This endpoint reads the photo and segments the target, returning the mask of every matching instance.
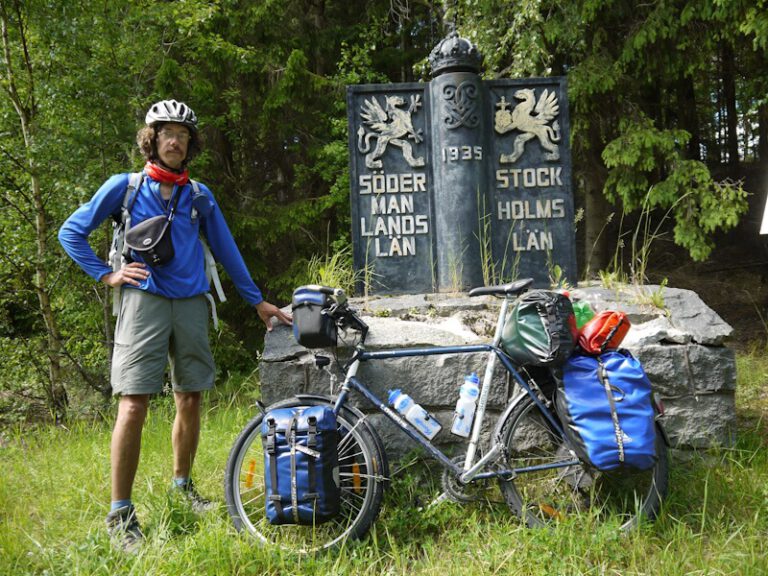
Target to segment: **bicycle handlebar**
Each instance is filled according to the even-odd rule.
[[[331,307],[324,311],[341,329],[350,328],[361,331],[362,336],[363,343],[368,333],[369,327],[355,311],[351,309],[344,293],[342,289],[336,289],[338,293],[333,293],[333,298],[335,302]]]
[[[313,284],[302,287],[309,290],[320,292],[327,295],[332,297],[335,302],[340,303],[346,301],[346,295],[341,288],[334,288],[326,286],[320,285],[316,285]]]

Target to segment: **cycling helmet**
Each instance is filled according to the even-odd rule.
[[[196,132],[197,127],[197,119],[194,111],[185,104],[174,100],[163,100],[152,105],[147,113],[145,121],[146,125],[151,126],[157,123],[171,122],[181,124]]]

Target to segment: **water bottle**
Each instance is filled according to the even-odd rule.
[[[438,421],[419,405],[414,402],[411,397],[403,393],[398,389],[389,391],[388,401],[394,408],[398,412],[422,434],[431,440],[441,430],[441,426]]]
[[[458,436],[465,437],[469,437],[472,427],[476,406],[477,399],[479,394],[479,377],[475,372],[470,375],[466,376],[464,382],[460,387],[460,392],[455,411],[451,432]]]

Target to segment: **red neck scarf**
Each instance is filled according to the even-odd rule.
[[[180,173],[169,170],[151,162],[147,162],[144,168],[145,173],[157,182],[168,184],[176,184],[180,186],[183,186],[189,182],[189,173],[187,169]]]

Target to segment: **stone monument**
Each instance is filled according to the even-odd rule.
[[[433,78],[430,83],[350,86],[347,96],[350,137],[351,204],[355,266],[363,272],[370,297],[353,301],[372,330],[366,343],[368,351],[418,346],[476,344],[491,341],[498,305],[492,297],[474,298],[448,292],[531,276],[539,287],[549,287],[557,265],[571,285],[576,283],[568,110],[565,78],[482,81],[479,76],[481,58],[474,46],[453,31],[430,54]],[[624,344],[640,359],[668,410],[664,421],[674,447],[691,448],[730,443],[735,432],[735,356],[724,344],[731,329],[692,292],[665,288],[666,310],[646,305],[635,287],[611,290],[593,286],[574,289],[572,297],[589,301],[595,310],[626,310],[633,325]],[[389,388],[402,387],[444,424],[436,442],[457,442],[447,431],[463,376],[482,369],[485,354],[447,355],[366,362],[358,375],[382,399]],[[313,353],[297,344],[289,327],[278,325],[267,335],[260,370],[262,400],[267,404],[299,393],[332,394],[335,384],[328,370],[317,370]],[[370,415],[392,456],[411,445],[388,421],[358,399],[351,400]],[[515,392],[508,377],[498,368],[489,399],[489,426]]]
[[[410,294],[433,292],[453,292],[517,277],[533,277],[539,287],[549,286],[556,265],[571,283],[577,279],[566,82],[564,78],[483,81],[479,75],[482,59],[476,47],[453,31],[436,46],[429,57],[433,79],[428,83],[411,83],[349,86],[347,96],[350,150],[352,233],[355,265],[369,293]]]

